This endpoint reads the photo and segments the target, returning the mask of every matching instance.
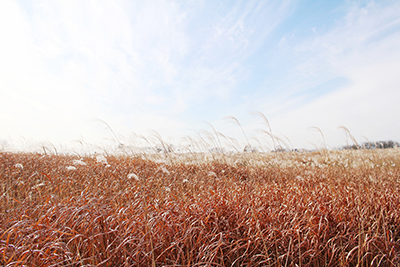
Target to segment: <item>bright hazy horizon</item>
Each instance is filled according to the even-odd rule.
[[[0,3],[0,149],[21,148],[30,144],[45,142],[68,147],[81,143],[99,144],[108,140],[128,144],[138,136],[152,136],[156,130],[166,142],[178,144],[187,136],[195,138],[203,129],[213,133],[211,125],[219,132],[240,142],[242,148],[247,142],[241,129],[231,120],[223,119],[233,115],[241,124],[250,142],[257,146],[257,141],[271,147],[271,140],[265,132],[269,130],[261,117],[253,114],[260,111],[268,119],[273,134],[290,142],[290,148],[310,148],[323,145],[322,135],[314,127],[322,131],[327,146],[331,148],[346,145],[346,133],[338,127],[346,126],[358,142],[386,140],[400,141],[400,127],[397,123],[400,112],[400,1],[293,1],[289,0],[281,1],[103,1],[5,0]]]

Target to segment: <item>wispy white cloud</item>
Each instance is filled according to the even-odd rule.
[[[365,141],[362,136],[372,139],[394,138],[400,134],[399,128],[394,124],[394,118],[400,111],[395,99],[399,99],[400,95],[398,88],[400,78],[396,70],[400,69],[400,20],[397,15],[400,10],[400,4],[392,3],[387,6],[372,2],[364,7],[356,5],[350,7],[345,17],[337,21],[336,25],[328,31],[311,37],[305,40],[293,40],[294,55],[301,59],[298,64],[294,64],[294,70],[293,81],[305,82],[309,86],[304,86],[305,90],[302,96],[311,95],[311,101],[299,101],[300,107],[292,108],[279,104],[281,115],[275,115],[274,123],[278,129],[287,134],[294,143],[301,145],[306,145],[310,135],[306,130],[309,126],[317,126],[322,128],[328,136],[327,142],[333,146],[343,144],[342,134],[336,127],[340,125],[346,125],[360,141]],[[348,82],[329,91],[317,92],[306,92],[311,88],[310,83],[316,83],[335,78],[345,78]],[[300,91],[295,83],[286,90],[296,95]],[[292,97],[286,96],[289,102]]]
[[[167,135],[179,135],[186,129],[203,127],[200,123],[204,120],[214,123],[226,115],[238,116],[252,123],[255,119],[241,115],[253,110],[263,111],[278,131],[288,135],[294,132],[293,143],[301,146],[310,134],[304,130],[311,126],[319,126],[330,133],[337,132],[336,127],[342,124],[375,138],[379,133],[376,128],[384,128],[396,134],[396,130],[385,117],[396,112],[394,100],[398,95],[396,70],[399,66],[399,4],[395,2],[373,2],[363,6],[346,2],[337,7],[344,10],[345,17],[338,17],[324,29],[312,24],[304,36],[284,23],[297,14],[298,1],[238,1],[232,2],[202,1],[198,2],[164,1],[99,1],[86,2],[74,1],[0,1],[0,33],[5,41],[0,43],[0,121],[6,130],[3,135],[48,138],[56,143],[82,138],[96,142],[108,134],[102,127],[93,126],[92,118],[100,118],[106,121],[119,133],[128,135],[132,132],[144,133],[151,128]],[[367,126],[359,114],[366,114],[380,123]],[[376,104],[376,95],[391,95],[392,97]],[[342,141],[332,135],[328,140],[334,144]]]

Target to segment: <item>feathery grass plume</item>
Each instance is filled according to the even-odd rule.
[[[278,141],[280,143],[280,147],[286,147],[286,149],[290,151],[293,147],[289,139],[289,138],[284,135],[281,135],[282,137],[275,136],[275,137]],[[285,142],[283,139],[283,138],[287,140]]]
[[[367,141],[365,143],[361,144],[361,148],[363,149],[367,149],[367,145],[372,143],[370,141],[367,137],[363,136],[362,137]]]
[[[350,148],[348,144],[348,138],[350,138],[352,140],[353,144],[357,150],[358,149],[360,148],[360,147],[354,136],[350,133],[349,129],[344,126],[338,126],[338,129],[342,129],[345,132],[346,136],[347,147]]]
[[[174,147],[172,144],[168,144],[165,142],[160,134],[154,130],[150,131],[153,133],[153,139],[155,140],[155,144],[154,146],[156,153],[158,153],[160,157],[168,158],[168,160],[171,160],[173,156],[171,153],[174,153]]]
[[[319,132],[322,138],[324,147],[324,151],[327,151],[327,147],[324,135],[321,129],[315,126],[311,126],[313,127],[309,127],[307,130],[315,131]]]
[[[120,149],[124,150],[124,144],[122,143],[121,142],[117,135],[116,135],[114,131],[109,124],[105,121],[99,118],[95,118],[95,121],[97,121],[101,122],[106,125],[106,127],[113,135],[118,144],[117,148]],[[125,153],[127,152],[125,151],[124,151]]]
[[[221,132],[217,132],[217,134],[223,138],[223,140],[225,140],[224,146],[223,147],[221,142],[221,151],[225,152],[225,146],[233,148],[237,152],[239,152],[239,147],[238,143],[236,139],[232,137],[226,136],[222,133]],[[235,145],[236,143],[236,147]]]
[[[44,155],[49,155],[47,154],[51,155],[52,153],[50,149],[51,148],[48,148],[43,142],[41,146],[41,147],[43,151]]]
[[[205,122],[207,124],[212,128],[215,135],[216,141],[217,139],[217,144],[216,146],[218,151],[222,151],[221,152],[225,150],[223,148],[221,142],[219,138],[219,134],[218,133],[214,127],[211,123]]]
[[[156,150],[156,149],[152,143],[145,137],[141,135],[138,137],[140,138],[146,142],[149,146],[154,153]],[[146,155],[146,153],[143,154]]]
[[[182,146],[191,154],[195,153],[195,151],[194,150],[197,145],[196,146],[196,142],[193,137],[187,136],[185,136],[181,138],[183,143],[187,142],[187,144]]]
[[[251,114],[262,118],[264,122],[267,126],[268,127],[268,131],[265,130],[261,131],[265,133],[271,138],[273,144],[274,150],[281,149],[281,147],[278,147],[276,141],[276,137],[273,135],[272,130],[270,126],[269,122],[265,115],[261,112],[257,111],[252,111]]]
[[[247,144],[248,147],[251,148],[251,145],[247,136],[243,128],[238,119],[233,116],[228,116],[223,119],[228,120],[239,126],[246,140]]]
[[[204,141],[206,137],[212,144],[205,142],[205,143],[209,149],[204,152],[209,152],[212,150],[216,151],[217,152],[222,150],[221,146],[218,143],[217,136],[216,136],[212,133],[208,131],[203,129],[203,130],[199,131],[205,136],[205,138],[203,138]]]
[[[261,151],[265,153],[266,151],[264,148],[264,147],[261,143],[259,139],[255,136],[251,137],[250,138],[256,142],[261,150]],[[267,150],[271,150],[267,147],[266,146]]]
[[[235,138],[223,135],[221,132],[220,134],[226,141],[228,146],[234,149],[236,153],[240,153],[241,152],[240,149],[240,145],[239,143]]]
[[[191,143],[194,151],[198,152],[202,152],[208,149],[204,147],[205,145],[205,141],[202,137],[200,133],[201,132],[195,131],[197,136],[190,139],[188,139],[192,141]]]

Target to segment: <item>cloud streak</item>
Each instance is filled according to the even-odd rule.
[[[319,126],[328,133],[327,141],[333,145],[343,144],[343,139],[336,138],[339,133],[333,129],[340,125],[345,125],[352,130],[357,138],[366,140],[361,136],[366,136],[370,139],[390,139],[400,134],[399,128],[395,124],[393,119],[400,110],[395,102],[400,96],[398,86],[400,79],[396,72],[400,65],[400,21],[396,13],[400,10],[400,5],[396,3],[386,6],[374,3],[370,3],[363,7],[355,5],[349,8],[345,17],[337,21],[333,28],[328,31],[301,41],[294,39],[289,47],[294,47],[291,51],[300,64],[293,64],[294,69],[291,83],[293,87],[287,90],[296,96],[301,89],[294,84],[296,80],[305,90],[301,96],[310,95],[311,101],[303,101],[301,106],[293,109],[284,106],[280,111],[282,115],[276,117],[276,125],[284,132],[290,132],[290,128],[305,129],[309,126]],[[330,90],[316,91],[306,91],[324,82],[340,78],[345,82],[339,86]],[[307,134],[304,130],[302,134],[290,135],[291,139],[300,144],[300,139],[307,140]]]
[[[247,114],[253,110],[263,111],[277,131],[286,134],[295,146],[308,146],[311,134],[305,130],[312,126],[319,126],[326,133],[329,144],[337,145],[342,142],[336,127],[343,124],[358,135],[367,135],[372,139],[391,138],[400,134],[388,117],[399,112],[394,99],[399,97],[397,70],[400,62],[400,21],[397,16],[400,6],[395,2],[368,2],[360,4],[342,2],[335,7],[339,12],[330,15],[334,20],[324,20],[324,16],[310,17],[307,23],[300,21],[303,2],[289,1],[263,1],[229,2],[203,1],[197,2],[157,1],[157,5],[147,1],[97,1],[93,2],[71,1],[5,1],[0,4],[0,33],[4,38],[0,48],[0,85],[0,121],[5,130],[0,137],[19,136],[65,143],[82,138],[91,142],[100,142],[108,133],[93,124],[93,118],[103,119],[122,135],[154,129],[166,135],[179,136],[187,134],[189,129],[199,129],[204,119],[226,130],[235,137],[240,136],[240,131],[222,125],[221,118],[230,115],[237,116],[248,131],[254,130],[254,118]],[[367,117],[375,123],[365,123]],[[377,94],[384,100],[377,101]]]

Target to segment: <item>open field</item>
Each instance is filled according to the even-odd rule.
[[[196,154],[177,154],[171,153],[129,156],[96,155],[84,157],[0,152],[0,265],[5,266],[389,266],[400,266],[400,148],[381,150],[360,150],[276,153]]]

